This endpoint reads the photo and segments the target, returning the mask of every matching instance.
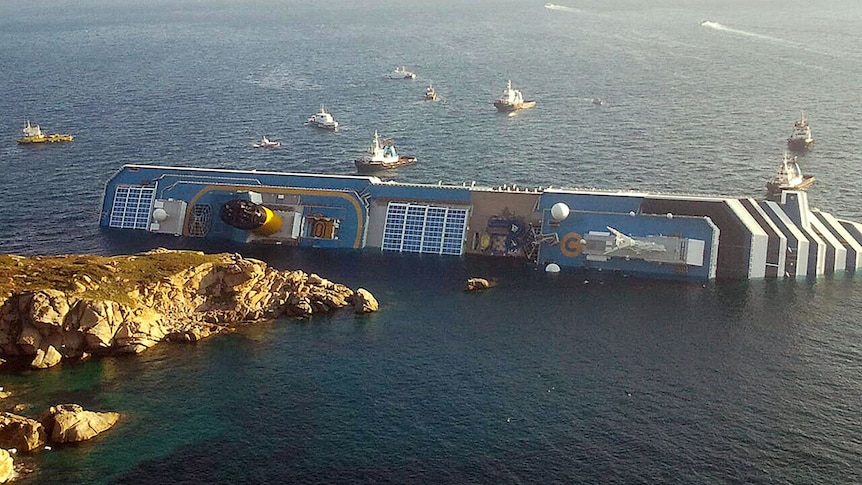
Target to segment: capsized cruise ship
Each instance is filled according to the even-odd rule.
[[[125,165],[107,182],[99,224],[109,230],[140,231],[191,238],[301,247],[520,258],[545,270],[598,270],[637,276],[694,280],[813,277],[857,270],[862,264],[862,225],[810,208],[806,191],[781,191],[769,200],[624,191],[620,192],[539,187],[420,184],[397,183],[372,176],[307,174],[139,165]]]

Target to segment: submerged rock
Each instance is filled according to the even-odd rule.
[[[484,278],[472,277],[467,279],[464,290],[467,291],[474,291],[487,289],[493,287],[495,283]]]

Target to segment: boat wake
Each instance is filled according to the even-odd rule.
[[[715,30],[741,36],[758,39],[764,41],[777,45],[805,51],[821,55],[825,55],[833,57],[844,57],[834,53],[813,49],[805,44],[763,34],[756,33],[738,29],[735,29],[714,21],[705,20],[701,22],[701,26]]]
[[[573,13],[577,13],[581,12],[581,10],[574,8],[550,3],[546,3],[544,7],[550,10],[561,11]]]
[[[701,22],[701,26],[715,30],[726,32],[742,36],[745,36],[782,44],[787,45],[797,45],[796,43],[782,39],[762,34],[750,32],[729,27],[717,22],[706,20]]]

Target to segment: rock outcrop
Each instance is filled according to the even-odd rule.
[[[60,363],[62,356],[52,345],[48,345],[46,350],[41,348],[37,349],[35,358],[30,365],[34,368],[38,368],[42,369],[52,367]]]
[[[45,444],[47,436],[43,425],[38,421],[14,414],[5,412],[0,414],[0,448],[7,449],[14,448],[20,451],[27,452],[40,448]]]
[[[378,311],[379,307],[378,301],[376,299],[372,294],[363,288],[358,288],[353,296],[352,301],[356,314],[362,314],[369,313]]]
[[[302,271],[278,271],[261,261],[234,254],[205,254],[200,252],[157,250],[138,255],[109,257],[72,255],[24,257],[0,254],[0,355],[27,359],[33,368],[48,368],[65,359],[80,359],[91,354],[139,353],[162,341],[194,342],[244,323],[283,316],[304,317],[353,305],[357,313],[376,311],[378,306],[373,296],[365,290],[355,292],[348,287]]]
[[[118,421],[120,415],[115,412],[96,412],[84,410],[79,404],[60,404],[49,408],[41,417],[39,421],[22,416],[6,412],[0,414],[0,449],[7,449],[26,453],[41,449],[48,443],[56,444],[85,441],[110,428]]]
[[[55,443],[65,443],[85,441],[110,428],[119,420],[120,415],[115,412],[101,412],[86,411],[78,404],[61,404],[50,408],[41,418],[41,422],[46,431],[50,442]]]
[[[465,291],[474,291],[487,289],[495,286],[495,283],[486,279],[476,277],[472,277],[468,278],[465,284]]]
[[[0,483],[6,483],[12,480],[15,476],[14,465],[13,459],[10,454],[6,449],[0,449]]]

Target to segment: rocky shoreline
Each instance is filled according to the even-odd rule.
[[[85,410],[78,404],[62,404],[49,407],[38,420],[7,412],[0,413],[0,483],[7,483],[19,476],[33,471],[29,464],[23,461],[16,462],[13,457],[19,453],[28,454],[32,452],[52,449],[50,444],[56,445],[86,441],[115,425],[121,416],[117,412],[96,412]]]
[[[349,307],[358,314],[378,311],[378,303],[371,293],[361,288],[354,291],[348,287],[302,271],[279,271],[258,260],[234,254],[205,254],[201,252],[158,249],[141,254],[109,257],[86,255],[34,256],[0,255],[0,362],[8,361],[38,369],[53,367],[64,361],[79,361],[93,356],[142,352],[160,342],[194,342],[250,323],[284,317],[304,318]],[[61,404],[50,408],[37,420],[6,412],[0,414],[0,484],[14,478],[16,466],[12,455],[46,449],[48,443],[65,443],[85,440],[113,426],[120,417],[116,412],[94,413],[74,404]]]
[[[378,303],[372,294],[361,288],[355,290],[303,271],[278,271],[261,261],[234,254],[205,254],[201,252],[158,249],[137,255],[107,257],[78,255],[25,257],[6,255],[0,256],[0,358],[26,360],[32,368],[49,368],[65,360],[76,360],[95,355],[141,352],[162,341],[194,342],[248,323],[282,317],[305,317],[351,306],[357,314],[378,310]]]

